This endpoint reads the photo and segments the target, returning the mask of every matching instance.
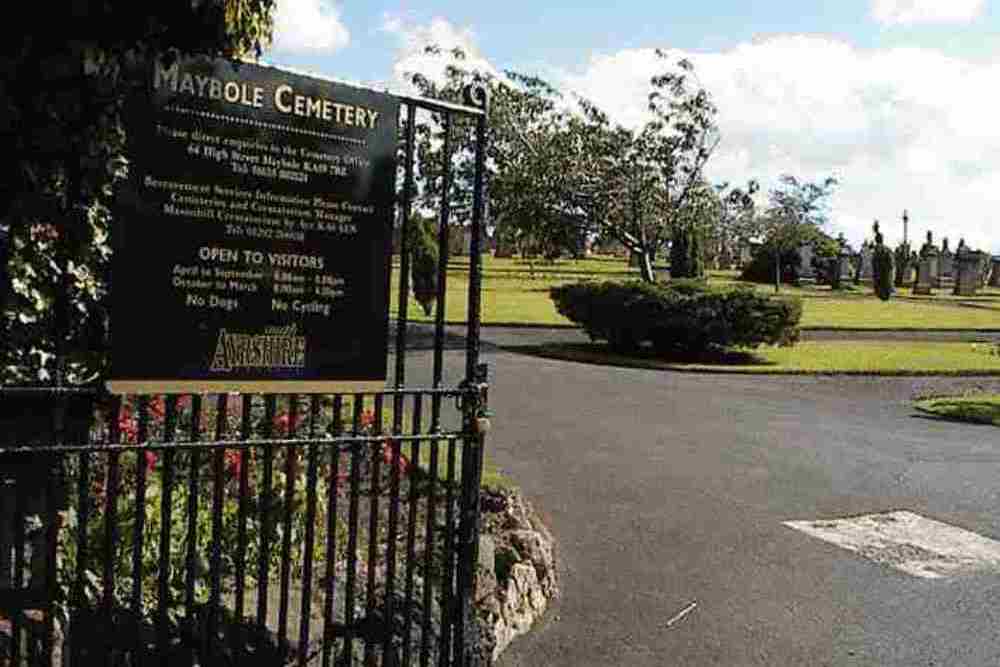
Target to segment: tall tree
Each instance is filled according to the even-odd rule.
[[[780,185],[769,192],[769,206],[755,221],[755,231],[764,241],[764,248],[774,257],[775,292],[780,290],[782,253],[792,250],[802,244],[816,239],[820,230],[828,220],[828,200],[838,182],[835,178],[830,177],[818,182],[801,181],[794,176],[785,174],[779,178]]]
[[[560,93],[544,80],[512,71],[497,73],[471,64],[461,48],[445,52],[432,44],[424,49],[447,62],[443,80],[434,80],[420,73],[410,73],[409,77],[422,96],[461,103],[463,90],[469,84],[485,85],[490,92],[487,131],[487,196],[492,226],[501,228],[506,237],[545,251],[573,245],[582,233],[577,216],[566,196],[573,147],[565,132],[568,122],[566,106]],[[448,193],[453,225],[471,217],[475,139],[472,122],[452,118],[446,155],[445,118],[438,114],[428,114],[419,119],[415,129],[418,141],[416,154],[420,185],[418,200],[426,210],[438,210],[443,194],[444,166],[450,165],[452,178]]]
[[[656,50],[667,71],[651,78],[648,105],[651,119],[635,131],[611,123],[608,116],[592,105],[583,104],[583,120],[574,127],[583,144],[577,164],[577,201],[596,231],[605,237],[615,238],[639,257],[643,280],[653,282],[653,257],[673,236],[682,234],[699,207],[703,205],[704,168],[720,140],[715,118],[717,111],[708,92],[697,81],[692,63],[683,59],[674,63],[664,51]]]

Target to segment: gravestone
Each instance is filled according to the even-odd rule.
[[[873,279],[873,248],[866,242],[862,247],[859,254],[859,259],[860,267],[858,273],[859,280],[864,281]]]
[[[939,277],[954,277],[955,265],[955,254],[950,250],[949,246],[948,237],[942,238],[942,247],[939,256]],[[961,248],[964,241],[960,241],[959,249]]]
[[[752,248],[747,244],[741,244],[739,247],[737,260],[738,268],[742,268],[752,262]]]
[[[799,247],[799,265],[797,275],[797,285],[812,284],[816,282],[816,274],[813,266],[814,250],[811,244],[807,244]]]
[[[472,233],[470,228],[463,228],[462,241],[463,255],[471,255],[472,237]]]
[[[988,281],[988,285],[991,287],[1000,287],[1000,256],[993,256],[991,259],[991,272]]]
[[[469,254],[465,252],[464,233],[464,228],[460,226],[453,226],[449,228],[449,256],[455,257],[458,256],[463,256]]]
[[[842,281],[851,281],[854,276],[854,266],[852,262],[852,256],[849,250],[844,249],[838,256],[838,264],[840,279]]]
[[[927,264],[929,272],[928,278],[930,286],[936,288],[940,288],[940,271],[939,260],[940,252],[934,244],[932,231],[928,231],[926,237],[926,243],[921,247],[920,254],[920,260],[928,259],[932,260]],[[920,283],[920,269],[918,265],[918,283]]]
[[[932,294],[934,267],[937,259],[936,256],[927,256],[920,259],[918,265],[917,278],[917,282],[913,289],[914,294],[928,295]]]
[[[980,285],[981,258],[979,252],[966,251],[956,254],[957,276],[954,287],[954,294],[961,296],[974,296]]]
[[[628,260],[628,268],[637,268],[641,267],[641,254],[634,252],[629,251]]]

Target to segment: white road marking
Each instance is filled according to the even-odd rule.
[[[893,512],[824,520],[802,521],[785,521],[785,525],[857,553],[873,561],[888,565],[913,576],[932,579],[1000,570],[1000,542],[954,526],[927,518],[908,511]]]

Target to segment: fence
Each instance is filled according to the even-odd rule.
[[[139,665],[467,665],[478,661],[472,608],[479,529],[479,487],[484,439],[477,426],[487,400],[486,368],[479,363],[480,245],[482,222],[486,93],[470,90],[464,107],[404,97],[402,225],[393,379],[384,392],[351,395],[151,394],[112,397],[93,387],[66,387],[59,380],[46,387],[0,386],[0,478],[0,664]],[[406,229],[411,218],[416,112],[437,113],[448,133],[454,117],[473,121],[476,143],[464,380],[449,387],[443,377],[450,203],[443,196],[438,220],[439,260],[430,386],[407,386],[407,319],[410,287]],[[442,193],[451,191],[450,134],[445,134]]]

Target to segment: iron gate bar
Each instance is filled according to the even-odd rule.
[[[168,640],[167,625],[167,609],[169,604],[170,548],[170,531],[172,520],[172,499],[174,476],[174,457],[176,450],[168,449],[163,451],[163,464],[161,468],[161,482],[162,486],[161,503],[160,550],[157,599],[158,603],[157,612],[157,646],[162,656],[166,652]],[[165,402],[165,414],[164,439],[175,440],[175,419],[176,397],[170,396]]]
[[[261,544],[258,556],[257,589],[257,625],[262,628],[266,626],[268,605],[270,541],[271,529],[271,515],[274,448],[270,441],[273,435],[276,401],[275,394],[265,395],[265,409],[263,453],[264,458],[263,475],[259,513]]]
[[[144,459],[144,452],[137,451],[135,458],[136,475],[135,510],[135,523],[133,539],[132,600],[131,608],[134,619],[141,618],[141,589],[143,573],[142,554],[143,536],[145,520],[146,473],[147,469]],[[146,442],[148,438],[148,397],[141,397],[139,401],[139,411],[138,442]],[[135,648],[137,654],[142,650],[141,639],[137,632]]]
[[[431,608],[433,585],[428,577],[424,582],[424,596],[423,600],[424,608],[421,642],[421,652],[420,661],[421,667],[428,667],[430,655],[430,614],[426,612]],[[430,475],[427,503],[426,538],[425,545],[434,545],[436,517],[437,513],[436,496],[438,481],[438,474]],[[430,469],[436,472],[438,468],[438,438],[430,440]],[[424,573],[429,572],[432,564],[432,549],[426,548],[424,554]],[[441,627],[443,632],[446,620],[442,618]]]
[[[306,667],[310,633],[311,605],[313,569],[313,551],[315,538],[314,521],[307,521],[305,532],[305,550],[302,583],[303,587],[301,604],[299,638],[299,667]],[[317,495],[318,463],[319,451],[315,443],[310,442],[307,448],[308,463],[307,474],[307,516],[315,517],[317,509]],[[319,409],[319,395],[313,395],[310,406],[309,439],[313,440],[316,435],[316,425]]]
[[[353,441],[351,447],[350,490],[349,505],[347,558],[348,562],[346,574],[345,607],[345,624],[348,629],[344,639],[343,660],[346,664],[353,654],[354,636],[354,616],[357,558],[357,543],[359,516],[360,449],[358,441]],[[363,407],[363,396],[356,394],[353,405],[352,436],[358,436]]]
[[[443,124],[443,133],[441,207],[438,235],[438,256],[437,285],[433,366],[433,385],[436,389],[441,386],[443,373],[443,349],[446,313],[447,281],[447,272],[450,250],[450,230],[449,226],[451,177],[451,114],[445,116]]]
[[[410,103],[407,110],[407,118],[405,130],[405,173],[400,228],[400,270],[397,318],[395,369],[395,384],[398,389],[405,383],[405,343],[408,320],[410,257],[409,244],[410,219],[412,210],[412,199],[414,187],[414,155],[416,107]],[[389,266],[391,275],[391,260]]]
[[[368,558],[365,617],[372,618],[374,611],[375,581],[375,568],[371,566],[376,562],[377,555],[376,551],[378,531],[378,511],[379,505],[381,457],[372,455],[371,487],[368,533]],[[381,436],[382,403],[380,395],[376,395],[374,409],[374,427],[376,437]],[[373,658],[374,643],[366,641],[364,645],[364,662],[370,662]]]
[[[236,618],[244,618],[245,612],[246,556],[248,537],[247,533],[249,484],[249,465],[241,465],[240,468],[237,540],[238,544],[235,568],[236,572],[236,587],[235,596]],[[241,430],[241,437],[244,444],[251,439],[251,423],[253,396],[244,396],[242,401]]]
[[[324,636],[321,667],[328,667],[332,654],[332,630],[334,606],[335,601],[334,597],[336,578],[336,532],[337,501],[338,493],[328,493],[326,561],[326,588],[324,602]],[[333,428],[335,436],[339,436],[343,429],[342,420],[342,398],[338,394],[334,397],[333,414]],[[339,471],[340,449],[330,449],[331,461],[331,479],[339,480]]]
[[[205,643],[206,656],[213,653],[213,646],[218,634],[217,624],[218,620],[218,611],[221,599],[222,521],[224,494],[224,480],[223,480],[225,449],[215,448],[213,458],[212,535],[211,551],[209,612],[206,625]],[[217,436],[222,435],[218,431],[226,429],[225,416],[226,412],[217,413]],[[197,497],[192,502],[197,509]],[[194,455],[199,451],[195,448],[191,454]]]
[[[416,485],[410,483],[409,488],[409,499],[406,547],[406,563],[404,603],[405,607],[402,666],[410,666],[413,602],[415,546],[417,515],[417,504]],[[415,395],[413,403],[412,432],[416,434],[421,433],[422,399],[421,395]],[[420,440],[415,440],[410,443],[410,450],[411,462],[420,463]]]
[[[187,517],[187,550],[185,562],[187,570],[185,580],[185,631],[188,637],[194,636],[195,624],[193,609],[195,602],[195,567],[197,555],[196,551],[198,531],[197,520],[198,505],[197,500],[201,452],[195,449],[190,452],[188,473],[189,479]],[[200,443],[202,431],[202,395],[192,396],[191,437],[193,442]],[[217,415],[215,427],[216,437],[224,424],[219,424],[219,417],[226,415],[226,402],[229,395],[223,394],[217,397]],[[213,627],[209,626],[208,636],[212,636]]]
[[[281,646],[288,646],[288,611],[290,586],[292,505],[294,497],[294,465],[298,450],[293,446],[285,451],[285,492],[284,503],[285,507],[282,540],[281,587],[278,624],[279,628],[279,642]],[[298,425],[299,398],[297,394],[293,394],[288,399],[288,409],[289,421],[288,432],[290,438],[296,438]]]

